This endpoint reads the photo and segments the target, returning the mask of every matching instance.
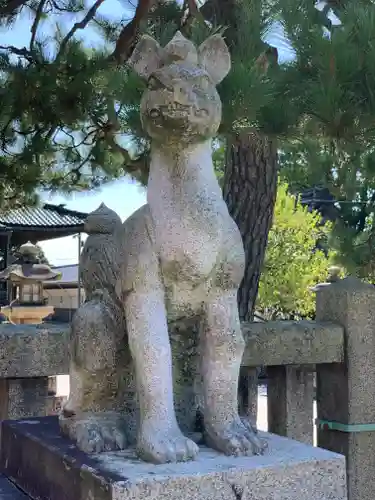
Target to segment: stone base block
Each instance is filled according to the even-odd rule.
[[[260,457],[227,457],[203,447],[197,461],[177,464],[157,465],[144,463],[137,459],[133,450],[106,453],[89,456],[78,450],[72,442],[60,435],[56,417],[45,417],[25,420],[3,422],[1,456],[2,471],[32,497],[41,500],[182,500],[283,500],[347,500],[345,460],[343,456],[270,434],[261,435],[268,441],[268,449],[265,455]]]
[[[8,479],[0,473],[0,500],[29,500],[29,497],[28,497],[8,480]]]

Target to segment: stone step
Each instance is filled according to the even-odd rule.
[[[5,474],[14,479],[20,487],[32,497],[41,500],[175,500],[226,500],[231,499],[276,500],[347,500],[345,458],[340,455],[267,433],[259,433],[268,442],[268,449],[264,456],[246,457],[227,457],[203,446],[196,461],[184,463],[160,465],[149,464],[139,460],[133,450],[88,455],[78,450],[72,442],[60,435],[57,417],[45,417],[15,421],[4,421],[2,427],[1,466]]]
[[[22,492],[4,476],[5,475],[0,474],[0,500],[29,500],[29,497]]]

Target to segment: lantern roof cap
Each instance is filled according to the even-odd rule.
[[[19,247],[18,252],[21,256],[29,256],[37,257],[40,251],[40,249],[34,244],[29,241],[28,242],[23,244]]]
[[[54,280],[56,281],[61,279],[62,273],[58,271],[54,270],[47,264],[31,263],[21,264],[17,263],[9,266],[4,270],[0,272],[0,280],[7,280],[15,282],[26,281],[36,281],[40,282]]]

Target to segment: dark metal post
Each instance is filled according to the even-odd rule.
[[[81,277],[80,266],[81,258],[80,260],[82,242],[81,233],[78,233],[78,283],[77,281],[78,289],[78,308],[80,307],[81,303]]]
[[[11,249],[11,240],[13,232],[12,231],[8,231],[6,235],[6,245],[4,251],[4,257],[3,261],[4,265],[3,269],[7,268],[9,264],[9,256]],[[6,289],[5,288],[7,302],[10,303],[13,299],[12,294],[13,288],[12,283],[8,280],[7,280],[5,285]]]

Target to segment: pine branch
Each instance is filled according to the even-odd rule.
[[[14,46],[6,46],[0,45],[0,50],[4,50],[7,51],[24,58],[31,63],[36,62],[37,59],[34,53],[26,48],[26,47],[22,48],[18,48]]]
[[[202,15],[195,1],[196,0],[187,0],[187,4],[190,14],[195,17],[202,17]]]
[[[274,47],[267,45],[267,46],[266,50],[261,53],[257,59],[256,58],[255,65],[257,66],[261,73],[266,74],[271,64],[278,64],[278,51],[276,47]]]
[[[200,8],[199,10],[203,17],[211,22],[213,22],[213,21],[215,17],[215,0],[207,0]]]
[[[115,133],[112,127],[103,127],[102,131],[102,135],[101,139],[103,139],[106,141],[113,151],[115,151],[121,154],[123,158],[125,164],[131,163],[131,159],[128,150],[124,148],[117,143],[115,139]]]
[[[192,23],[194,19],[196,19],[202,23],[204,23],[205,19],[195,0],[185,0],[184,3],[184,8],[183,10],[187,9],[187,14],[183,16],[182,20],[181,21],[181,28],[187,30],[188,30]]]
[[[149,172],[149,160],[147,152],[141,154],[138,158],[134,159],[131,158],[128,150],[124,148],[116,142],[114,133],[112,129],[104,130],[103,128],[103,138],[114,152],[120,153],[123,159],[123,166],[124,170],[142,184],[146,186]]]
[[[4,6],[0,7],[0,18],[2,17],[6,17],[15,13],[15,11],[26,4],[28,0],[9,0]]]
[[[141,22],[146,19],[150,9],[153,4],[153,0],[139,0],[134,16],[131,22],[124,26],[121,31],[114,50],[109,59],[119,64],[122,64],[129,58],[137,40]]]
[[[41,0],[38,5],[36,12],[34,21],[31,28],[30,51],[31,50],[32,51],[33,50],[37,32],[38,26],[40,21],[43,14],[43,9],[45,5],[47,0]]]
[[[69,5],[70,6],[66,7],[58,5],[57,1],[53,0],[49,0],[49,1],[54,8],[58,11],[61,12],[65,12],[72,13],[72,12],[76,13],[80,12],[84,9],[79,6],[78,7],[74,6],[73,7]]]
[[[67,45],[77,31],[85,28],[92,19],[94,18],[97,11],[101,5],[105,0],[96,0],[92,7],[88,11],[85,17],[80,21],[75,23],[71,29],[62,41],[60,45],[60,48],[56,58],[56,62],[61,58]]]

